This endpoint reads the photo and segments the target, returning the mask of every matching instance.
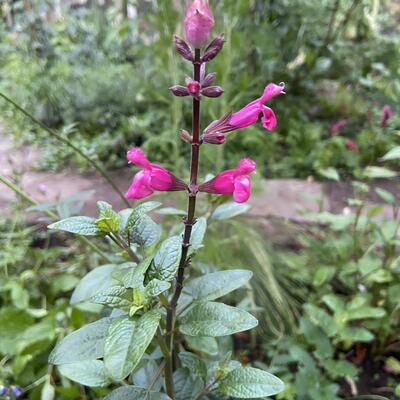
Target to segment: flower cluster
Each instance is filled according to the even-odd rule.
[[[0,385],[0,397],[5,396],[4,398],[7,400],[11,400],[12,398],[16,398],[20,397],[23,393],[23,391],[20,386],[14,385],[10,387],[7,387],[3,385]]]
[[[157,191],[168,191],[187,190],[191,193],[203,192],[233,196],[234,201],[241,203],[245,202],[250,198],[251,182],[250,174],[256,170],[256,162],[249,158],[242,159],[236,168],[224,171],[209,181],[198,185],[196,180],[188,185],[160,165],[150,163],[143,151],[138,148],[133,148],[128,153],[127,157],[130,162],[142,168],[135,176],[132,184],[126,194],[127,199],[141,199],[150,195]],[[224,46],[224,33],[219,35],[207,45],[215,21],[207,0],[194,0],[188,8],[185,19],[185,30],[187,42],[176,36],[174,42],[178,53],[185,59],[197,65],[201,65],[199,73],[193,78],[187,76],[185,85],[175,85],[169,88],[173,95],[181,97],[191,96],[193,100],[199,102],[203,96],[213,98],[221,96],[224,92],[220,86],[215,86],[216,73],[206,73],[206,64],[217,56]],[[201,134],[192,135],[185,130],[181,130],[181,138],[193,146],[199,146],[206,143],[220,145],[226,143],[226,134],[256,124],[261,117],[262,126],[270,132],[277,126],[277,118],[274,111],[265,104],[277,95],[284,94],[285,85],[270,83],[265,88],[262,95],[236,112],[228,112],[219,119],[211,123]]]

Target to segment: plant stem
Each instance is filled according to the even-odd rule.
[[[0,175],[0,181],[20,196],[31,204],[35,206],[39,204],[36,200],[31,197],[26,193],[19,187],[11,181],[4,177]],[[89,247],[97,253],[102,257],[109,262],[113,262],[107,255],[88,239],[82,236],[77,236],[78,240]],[[49,217],[54,218],[58,218],[57,214],[49,210],[44,211]]]
[[[22,107],[15,102],[10,98],[1,92],[0,91],[0,96],[9,103],[13,105],[15,108],[48,133],[55,138],[68,146],[72,149],[78,154],[82,157],[98,171],[120,197],[128,208],[130,205],[126,199],[123,194],[108,175],[104,169],[95,161],[88,156],[80,149],[76,146],[69,140],[50,128],[42,122],[37,119],[31,114]]]
[[[187,216],[184,220],[185,227],[183,236],[182,249],[182,253],[177,274],[175,290],[170,303],[170,307],[167,313],[166,329],[167,335],[167,344],[169,352],[169,358],[167,362],[165,375],[166,379],[172,381],[172,377],[174,369],[174,336],[176,317],[176,312],[177,304],[183,288],[183,284],[185,268],[189,265],[190,261],[188,254],[193,226],[196,222],[195,216],[197,188],[197,182],[199,166],[200,146],[200,99],[193,97],[192,128],[192,144],[188,206]],[[200,70],[201,66],[200,55],[200,49],[195,49],[194,74],[194,80],[200,82]],[[167,393],[171,399],[175,398],[173,384],[171,389],[167,389]]]

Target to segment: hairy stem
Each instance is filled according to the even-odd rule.
[[[36,200],[31,197],[26,193],[18,186],[8,179],[0,175],[0,181],[24,199],[31,204],[35,206],[39,204]],[[113,262],[107,255],[88,239],[82,236],[77,236],[78,240],[89,247],[93,250],[108,262]],[[53,211],[48,210],[44,211],[49,217],[54,218],[59,218]]]
[[[88,156],[80,149],[65,137],[50,128],[42,122],[37,119],[31,114],[22,107],[15,102],[10,98],[1,92],[0,91],[0,96],[9,103],[20,112],[30,119],[33,122],[39,126],[49,134],[54,137],[58,140],[65,144],[72,149],[83,158],[97,170],[109,184],[113,189],[120,197],[128,208],[130,206],[129,202],[125,198],[123,194],[106,172],[98,163]]]
[[[192,148],[191,155],[190,178],[187,216],[184,220],[185,227],[183,236],[182,249],[182,253],[177,274],[175,290],[171,299],[169,308],[167,314],[166,328],[167,336],[167,344],[169,352],[169,358],[167,361],[165,376],[167,381],[172,381],[172,377],[174,369],[174,335],[176,319],[176,309],[183,287],[184,276],[185,268],[190,264],[190,258],[188,254],[193,226],[196,222],[195,216],[197,188],[197,182],[199,166],[200,146],[200,99],[193,97],[192,128]],[[200,58],[200,49],[195,49],[194,74],[194,80],[200,81],[200,69],[201,65]],[[173,385],[167,390],[167,394],[174,400],[174,390]]]

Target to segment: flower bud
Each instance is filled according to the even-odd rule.
[[[211,73],[206,75],[204,79],[202,79],[201,85],[202,83],[202,88],[210,87],[216,78],[216,73]],[[201,64],[204,65],[206,64]]]
[[[216,37],[209,45],[206,49],[201,59],[202,62],[208,62],[214,59],[219,53],[222,49],[224,44],[224,33],[222,33]]]
[[[192,143],[192,139],[193,139],[191,135],[190,135],[188,131],[182,129],[180,133],[180,136],[182,140],[190,144]]]
[[[201,90],[201,94],[204,96],[214,98],[220,97],[224,92],[224,91],[221,87],[217,86],[209,86],[211,87],[207,87]]]
[[[200,48],[204,46],[207,42],[209,38],[210,33],[214,25],[214,18],[211,10],[208,3],[208,0],[194,0],[188,9],[186,13],[185,22],[184,20],[186,35],[187,39],[191,45],[195,48]]]
[[[217,131],[209,134],[206,134],[201,136],[201,140],[205,143],[212,144],[221,145],[219,144],[224,144],[226,140],[225,134]]]
[[[196,97],[200,95],[201,85],[199,82],[189,78],[186,83],[187,83],[187,89],[190,95]]]
[[[174,95],[178,97],[182,97],[189,96],[190,94],[187,88],[183,86],[177,85],[175,85],[169,88],[169,89],[173,94]]]
[[[194,58],[193,53],[188,44],[182,39],[177,36],[174,36],[174,41],[177,52],[184,58],[189,61],[194,62]]]

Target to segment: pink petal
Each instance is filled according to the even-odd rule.
[[[262,124],[265,129],[271,131],[276,127],[277,123],[277,119],[275,114],[271,108],[264,106],[262,108],[263,117],[262,118]]]
[[[275,83],[270,83],[265,87],[264,92],[262,96],[259,100],[263,103],[264,103],[274,97],[281,94],[284,94],[285,85],[283,83],[279,85],[273,84]]]
[[[210,33],[214,25],[214,18],[211,10],[208,4],[208,0],[195,0],[188,9],[186,14],[185,21],[185,26],[186,36],[189,42],[196,48],[200,48],[207,43]]]
[[[239,203],[243,203],[247,201],[249,199],[251,191],[251,180],[249,176],[245,175],[240,175],[242,176],[236,177],[234,183],[234,187],[233,198],[235,202]]]
[[[127,159],[134,164],[143,167],[148,167],[150,163],[142,149],[136,147],[129,150],[127,154]]]
[[[243,174],[251,173],[251,172],[255,171],[256,167],[256,162],[253,160],[249,158],[245,158],[245,159],[240,160],[238,168],[239,171]]]
[[[124,196],[128,199],[141,199],[151,195],[154,192],[150,185],[151,179],[151,175],[150,170],[145,169],[137,173],[134,177],[132,184]]]
[[[233,193],[234,187],[234,179],[237,175],[237,171],[235,170],[228,170],[221,173],[214,179],[213,184],[213,188],[216,193],[221,194],[229,194]]]
[[[160,166],[155,164],[151,164],[151,179],[150,183],[152,188],[155,190],[162,191],[166,191],[170,190],[173,182],[172,176],[170,172],[164,168]]]
[[[259,102],[255,101],[249,104],[237,112],[232,115],[229,124],[238,128],[243,128],[252,125],[257,122],[259,115],[261,111]]]

